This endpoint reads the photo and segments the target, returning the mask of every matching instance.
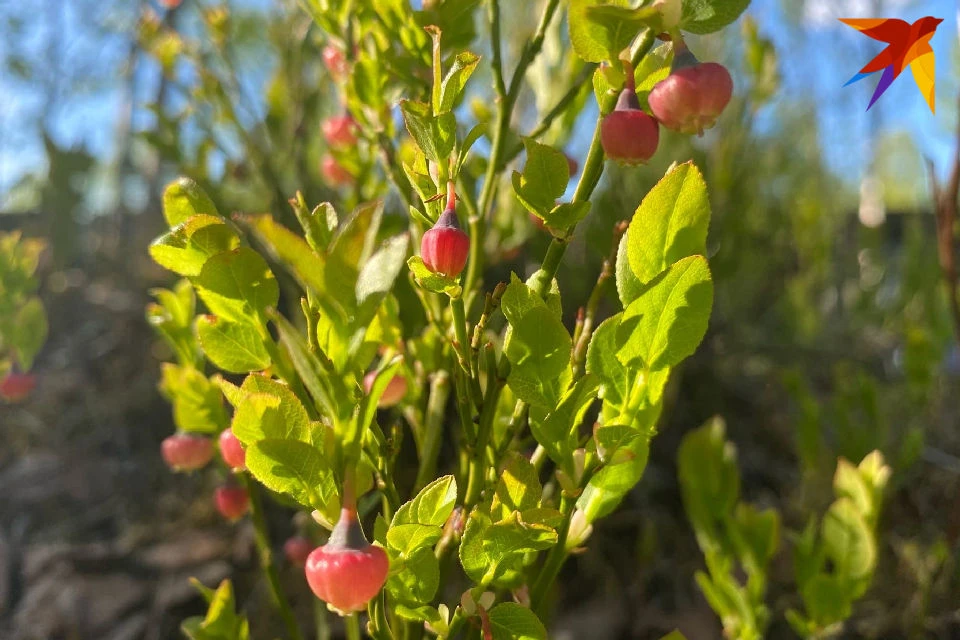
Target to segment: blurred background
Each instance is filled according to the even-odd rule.
[[[947,0],[754,0],[744,17],[722,33],[688,42],[699,58],[724,61],[735,77],[735,98],[718,127],[695,140],[664,132],[658,154],[648,169],[607,168],[589,220],[582,226],[561,270],[567,312],[582,304],[608,251],[612,221],[626,218],[671,161],[693,158],[705,172],[715,210],[709,239],[717,298],[708,336],[698,353],[676,375],[644,479],[618,512],[598,526],[585,554],[567,564],[557,637],[655,637],[679,625],[692,640],[720,638],[720,626],[692,580],[702,561],[680,503],[675,460],[680,437],[715,414],[724,416],[739,453],[745,499],[781,509],[787,529],[802,529],[805,510],[829,504],[831,478],[838,455],[856,460],[880,448],[895,471],[881,526],[880,567],[844,638],[960,638],[960,354],[938,260],[932,178],[945,181],[954,163],[958,109],[957,5]],[[181,174],[197,179],[223,211],[288,213],[286,201],[299,188],[311,203],[343,196],[326,187],[318,168],[323,146],[319,122],[341,109],[319,56],[325,39],[295,2],[280,0],[183,1],[51,0],[35,3],[0,1],[0,228],[47,240],[38,271],[39,291],[49,318],[49,338],[35,361],[36,389],[22,402],[0,406],[0,638],[174,638],[181,618],[203,609],[188,576],[210,584],[231,575],[252,620],[268,606],[255,573],[250,531],[221,523],[208,498],[213,479],[170,474],[157,455],[160,441],[174,430],[169,409],[157,391],[159,357],[166,356],[143,317],[149,289],[173,280],[147,258],[146,246],[164,227],[158,204],[163,184]],[[837,21],[837,17],[899,17],[912,21],[927,14],[946,19],[931,42],[937,56],[937,110],[932,115],[910,76],[899,79],[868,113],[874,81],[842,86],[881,46]],[[485,276],[490,285],[513,270],[531,272],[548,242],[507,189],[502,191],[497,216],[510,231],[505,263]],[[550,68],[570,58],[565,22],[558,21],[529,79],[540,90],[522,95],[520,130],[529,130],[530,105],[549,98]],[[504,2],[510,61],[532,25],[534,6]],[[589,88],[565,149],[582,160],[597,113]],[[464,112],[480,116],[490,93],[489,68],[481,64]],[[300,572],[290,568],[284,576],[301,607],[310,605]],[[292,530],[287,513],[273,514],[278,537]],[[791,586],[772,580],[771,607]],[[779,615],[769,637],[792,637]]]

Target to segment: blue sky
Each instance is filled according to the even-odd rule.
[[[817,104],[821,148],[830,167],[857,182],[866,168],[871,138],[905,130],[923,154],[930,156],[943,171],[952,152],[958,85],[954,56],[957,40],[956,4],[951,0],[807,0],[803,3],[779,0],[754,0],[749,10],[778,50],[783,84],[781,94],[763,116],[775,123],[777,110],[803,99]],[[132,23],[134,5],[121,0],[106,3],[87,0],[63,0],[61,12],[38,13],[23,2],[0,7],[0,19],[18,18],[24,25],[18,37],[0,38],[0,54],[5,57],[12,53],[52,62],[42,73],[58,73],[58,67],[80,69],[78,89],[59,100],[59,106],[48,114],[47,124],[61,146],[82,145],[102,159],[115,153],[114,135],[123,97],[117,82],[128,46],[122,31]],[[872,78],[847,88],[842,84],[884,47],[837,21],[836,17],[895,17],[912,21],[927,14],[946,19],[931,42],[937,55],[937,115],[931,114],[908,71],[896,81],[868,115],[864,110],[876,83]],[[42,169],[44,157],[35,117],[44,106],[44,93],[36,79],[28,81],[0,73],[0,196],[23,174]],[[245,5],[269,6],[269,0],[244,0]],[[784,7],[803,7],[799,15],[787,16]],[[59,35],[57,47],[49,48],[50,36]],[[730,29],[724,37],[736,37],[737,29]],[[92,29],[91,24],[108,25],[106,29]],[[871,12],[880,4],[880,15]]]
[[[754,0],[750,10],[765,32],[776,44],[780,59],[783,93],[781,100],[793,100],[805,97],[817,103],[822,149],[830,166],[846,175],[860,175],[865,169],[873,126],[881,135],[906,130],[922,153],[932,158],[941,171],[945,168],[955,143],[952,133],[956,125],[957,68],[953,60],[957,46],[957,4],[952,0],[888,1],[884,3],[862,0],[807,0],[802,17],[803,30],[798,30],[784,14],[784,3],[767,0]],[[945,19],[930,42],[936,54],[937,80],[937,114],[932,114],[908,71],[899,77],[868,113],[865,109],[877,83],[877,79],[869,78],[847,88],[842,85],[883,49],[884,45],[839,22],[837,17],[880,17],[899,18],[910,22],[928,15]],[[881,6],[879,15],[872,13],[874,3]]]

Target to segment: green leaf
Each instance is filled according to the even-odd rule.
[[[268,438],[296,440],[312,443],[323,448],[325,438],[324,429],[312,424],[304,407],[287,385],[260,374],[250,374],[240,388],[244,395],[236,407],[232,423],[233,434],[243,443],[248,446],[257,441]]]
[[[725,424],[721,419],[715,418],[684,436],[678,452],[678,474],[685,508],[695,529],[702,525],[712,531],[712,521],[720,521],[731,515],[739,498],[740,478],[736,460],[736,448],[725,440]]]
[[[565,236],[572,227],[577,224],[587,216],[591,209],[591,203],[587,200],[586,202],[568,203],[561,203],[556,205],[546,216],[544,220],[549,229],[561,232],[561,237]]]
[[[437,479],[422,489],[415,498],[401,506],[394,515],[391,526],[414,523],[442,527],[451,514],[456,503],[457,485],[454,476],[448,475]]]
[[[738,503],[734,512],[735,526],[730,527],[731,533],[735,532],[734,542],[738,547],[738,555],[742,558],[747,558],[742,562],[746,566],[755,568],[751,571],[763,571],[766,566],[776,552],[779,545],[780,535],[780,520],[778,512],[773,508],[760,510],[753,506],[745,503]]]
[[[490,609],[488,613],[493,640],[546,640],[547,636],[546,629],[535,613],[528,608],[514,602],[503,602]]]
[[[162,199],[163,214],[169,226],[174,227],[181,224],[191,217],[200,214],[211,216],[220,216],[213,202],[200,186],[192,178],[180,177],[165,188]]]
[[[219,387],[225,398],[230,405],[235,408],[238,406],[246,394],[242,391],[240,387],[226,380],[219,374],[215,374],[210,378],[214,384]]]
[[[283,265],[296,279],[304,289],[315,294],[315,299],[324,306],[325,310],[342,318],[346,317],[342,309],[330,300],[330,296],[324,295],[328,290],[325,282],[326,268],[326,261],[317,253],[299,236],[274,220],[272,216],[266,215],[246,216],[239,218],[252,229],[255,235],[277,262]]]
[[[872,574],[876,564],[877,549],[872,532],[853,501],[848,498],[841,498],[833,503],[825,515],[821,527],[822,538],[826,554],[832,560],[837,577],[846,582],[862,579]]]
[[[420,256],[412,256],[407,261],[408,266],[419,286],[428,291],[445,294],[451,297],[456,297],[460,295],[462,289],[459,283],[459,279],[452,278],[435,273],[426,266]]]
[[[311,211],[307,206],[302,196],[298,191],[296,199],[291,201],[294,212],[304,232],[306,240],[311,249],[318,253],[325,252],[338,225],[338,216],[332,204],[325,202],[318,205]]]
[[[515,512],[511,518],[498,523],[499,529],[495,531],[489,515],[477,506],[470,514],[460,542],[460,563],[468,576],[477,584],[491,584],[505,588],[516,587],[524,582],[523,564],[527,551],[532,551],[531,543],[546,549],[556,543],[556,532],[551,528],[542,524],[528,525],[519,521],[519,514]]]
[[[566,157],[562,152],[547,145],[541,144],[530,138],[524,138],[523,143],[526,150],[526,162],[522,173],[513,172],[513,185],[516,196],[527,209],[545,220],[554,217],[559,221],[562,217],[571,218],[576,217],[574,213],[549,215],[557,206],[556,200],[563,195],[569,183],[569,164]]]
[[[803,587],[801,593],[808,616],[822,627],[847,619],[851,614],[851,598],[846,584],[838,577],[825,574],[821,574],[816,576]]]
[[[215,255],[206,262],[195,282],[198,294],[212,313],[224,319],[242,323],[264,322],[266,310],[277,305],[279,298],[279,287],[265,260],[251,248],[242,247],[237,249]]]
[[[521,561],[523,555],[533,551],[538,551],[547,549],[556,544],[558,537],[556,531],[552,528],[542,524],[525,522],[519,512],[514,511],[510,516],[492,524],[486,531],[482,544],[482,548],[494,567]]]
[[[685,636],[677,630],[675,630],[663,637],[659,640],[686,640]]]
[[[171,290],[159,288],[151,289],[150,293],[165,310],[177,327],[190,328],[195,314],[196,298],[193,287],[188,279],[180,279]]]
[[[862,476],[858,468],[844,458],[839,458],[833,481],[835,495],[839,498],[849,498],[854,504],[863,517],[868,523],[878,505],[875,505],[872,489],[867,483],[866,479]]]
[[[629,238],[629,227],[627,231],[621,239],[618,248],[615,270],[617,292],[622,305],[625,308],[641,294],[643,290],[643,284],[634,273],[629,263],[628,254]]]
[[[449,475],[438,479],[423,488],[414,499],[401,506],[396,512],[386,535],[388,550],[397,557],[404,559],[406,570],[399,573],[409,573],[417,571],[425,565],[428,572],[426,576],[410,576],[398,577],[392,584],[388,582],[388,590],[407,601],[426,602],[432,598],[438,584],[432,579],[433,565],[426,560],[427,556],[436,559],[431,548],[441,537],[443,526],[452,513],[456,500],[457,489],[454,477]],[[417,581],[428,578],[426,584]]]
[[[152,242],[149,248],[149,252],[154,261],[169,270],[184,276],[195,276],[200,273],[204,264],[211,256],[238,248],[240,242],[235,232],[221,217],[199,214],[189,218]]]
[[[624,425],[607,425],[594,428],[594,441],[601,460],[610,464],[616,464],[633,459],[634,455],[629,447],[633,440],[639,437],[646,437],[645,434],[630,426]]]
[[[617,332],[622,314],[617,314],[604,321],[595,329],[587,350],[586,371],[590,374],[597,376],[600,382],[599,396],[604,402],[618,408],[624,407],[626,401],[628,385],[631,379],[631,373],[626,367],[616,356],[618,350],[617,341]]]
[[[180,366],[164,362],[162,369],[160,389],[172,404],[174,421],[179,431],[209,434],[218,434],[227,424],[227,417],[219,389],[205,376],[199,371],[189,366]]]
[[[194,367],[200,367],[202,360],[198,342],[191,325],[193,318],[192,312],[185,325],[180,325],[178,321],[165,305],[151,303],[146,306],[146,320],[167,343],[173,349],[179,364]]]
[[[627,254],[631,271],[641,283],[647,284],[671,265],[686,257],[706,254],[706,240],[710,216],[710,208],[705,181],[696,166],[689,162],[677,166],[660,180],[642,201],[631,221],[627,237]]]
[[[456,118],[452,112],[447,112],[437,116],[433,115],[429,104],[408,100],[401,100],[400,107],[408,132],[427,158],[435,162],[446,161],[454,147],[456,136]]]
[[[533,405],[553,410],[558,404],[562,393],[567,387],[572,376],[569,363],[572,346],[572,341],[561,321],[538,295],[514,275],[501,300],[501,308],[510,325],[510,331],[505,341],[504,352],[512,365],[507,382],[517,397]]]
[[[23,371],[28,371],[32,366],[36,355],[46,340],[48,332],[48,325],[47,316],[42,303],[38,297],[32,296],[17,309],[13,318],[13,335],[9,337],[10,345],[14,350],[20,367]]]
[[[249,626],[247,620],[242,616],[237,615],[236,606],[232,585],[229,580],[223,580],[215,592],[194,581],[194,585],[201,593],[208,602],[208,608],[206,616],[189,618],[184,621],[181,628],[187,637],[193,640],[249,640]]]
[[[649,24],[659,21],[659,14],[655,8],[631,9],[629,0],[609,0],[605,2],[594,0],[571,0],[569,12],[570,38],[575,51],[584,61],[591,62],[616,61],[622,49],[627,47],[640,30]]]
[[[431,546],[437,542],[442,536],[442,528],[438,526],[417,524],[401,524],[393,525],[387,530],[386,540],[389,547],[402,555],[408,555],[422,547]]]
[[[462,94],[467,82],[479,63],[480,57],[468,51],[464,51],[456,55],[452,66],[442,82],[440,93],[440,104],[436,105],[436,112],[441,114],[451,111]]]
[[[362,396],[355,418],[349,422],[351,429],[341,436],[345,455],[349,461],[355,456],[359,456],[363,436],[369,429],[375,418],[379,401],[390,382],[397,373],[402,363],[402,356],[398,355],[390,361],[382,361],[369,392]]]
[[[577,502],[577,507],[583,511],[587,522],[592,523],[610,513],[617,507],[624,497],[640,480],[644,472],[649,454],[649,443],[646,436],[639,435],[620,449],[623,461],[616,464],[609,464],[593,475]]]
[[[713,301],[713,287],[707,260],[701,256],[693,256],[679,261],[649,284],[643,293],[627,307],[623,314],[616,336],[618,345],[622,345],[617,353],[618,359],[628,366],[639,361],[650,371],[674,366],[693,353],[705,335]]]
[[[383,218],[383,200],[378,200],[358,205],[337,231],[328,251],[325,284],[328,297],[332,297],[351,315],[355,308],[355,284],[362,266],[370,259],[377,245],[378,232]]]
[[[392,572],[386,583],[386,589],[391,596],[402,602],[414,605],[428,603],[433,600],[440,583],[439,561],[431,548],[422,547],[401,561],[399,571]],[[391,557],[391,567],[396,565]]]
[[[705,34],[717,31],[734,22],[746,9],[750,5],[750,0],[684,0],[680,29],[698,34]]]
[[[483,135],[487,133],[488,127],[488,123],[479,123],[471,128],[460,144],[458,149],[457,160],[455,168],[455,175],[459,174],[469,152],[472,147]]]
[[[369,323],[375,313],[377,308],[392,287],[404,264],[409,243],[409,237],[406,233],[386,240],[379,250],[361,267],[355,289],[356,299],[362,311],[360,315],[364,318],[358,323],[363,326]]]
[[[309,443],[290,439],[267,438],[248,444],[246,451],[246,467],[257,480],[273,491],[286,494],[304,506],[321,511],[326,517],[335,519],[339,508],[338,492],[329,456]]]
[[[203,315],[197,317],[197,331],[203,351],[213,364],[225,371],[235,373],[244,373],[266,369],[271,363],[271,359],[263,343],[263,339],[257,329],[250,325],[220,320],[215,316]]]
[[[589,374],[579,380],[564,393],[557,408],[549,412],[541,421],[530,416],[530,430],[537,442],[542,445],[552,460],[568,473],[572,471],[572,453],[577,447],[577,427],[582,419],[583,415],[595,399],[600,383],[596,376]]]
[[[542,491],[537,471],[529,461],[517,452],[512,452],[501,473],[496,487],[490,512],[493,519],[498,520],[509,517],[513,511],[523,511],[539,507]]]
[[[301,334],[280,313],[273,313],[272,319],[277,328],[281,343],[289,355],[294,368],[319,409],[330,418],[346,419],[354,408],[353,395],[348,389],[330,361],[324,358],[322,352],[313,353]]]

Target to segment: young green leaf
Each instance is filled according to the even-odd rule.
[[[311,424],[308,414],[299,400],[287,385],[261,374],[250,374],[245,380],[240,390],[244,395],[236,407],[232,423],[233,434],[242,442],[247,445],[266,438],[281,439],[289,439],[312,443],[320,447],[324,447],[325,437],[324,431]]]
[[[296,371],[319,410],[329,418],[347,419],[354,408],[353,396],[332,364],[324,355],[322,351],[312,352],[300,332],[295,329],[281,314],[273,313],[272,319],[277,328],[281,343],[285,348]]]
[[[301,237],[274,220],[270,214],[239,217],[244,224],[248,225],[258,239],[275,259],[291,273],[305,290],[312,292],[319,304],[323,305],[324,310],[341,318],[347,317],[338,303],[338,298],[328,295],[325,275],[327,266],[324,258],[313,250]]]
[[[595,329],[587,350],[586,370],[588,374],[596,376],[600,381],[599,396],[607,404],[619,408],[625,406],[628,389],[632,373],[616,356],[618,350],[617,339],[617,331],[623,314],[617,314],[604,321]]]
[[[642,284],[648,283],[677,261],[690,256],[706,254],[706,240],[710,216],[710,207],[705,183],[699,170],[691,163],[684,163],[676,167],[664,176],[642,201],[631,221],[627,236],[627,255],[632,272]]]
[[[249,626],[246,619],[236,613],[236,605],[231,582],[227,580],[223,580],[214,592],[195,581],[195,585],[208,602],[208,610],[204,617],[192,617],[185,620],[182,624],[181,629],[190,640],[249,640]]]
[[[403,559],[391,557],[391,567],[402,567],[399,571],[392,572],[386,583],[386,589],[393,598],[410,605],[426,604],[433,600],[440,583],[440,574],[439,561],[430,547],[421,547]]]
[[[568,473],[572,471],[572,453],[577,446],[576,428],[582,419],[583,415],[595,399],[600,383],[598,377],[588,373],[564,393],[558,406],[541,420],[530,418],[530,430],[537,442],[542,445],[552,460]]]
[[[530,138],[524,138],[523,143],[526,150],[526,162],[522,173],[513,172],[513,185],[516,196],[528,210],[546,220],[557,205],[556,200],[563,195],[569,182],[570,174],[568,161],[562,152],[547,145],[541,144]],[[574,213],[566,213],[565,218],[575,218]],[[556,218],[560,219],[562,215],[558,214]]]
[[[618,248],[615,268],[616,286],[619,298],[624,309],[639,296],[643,290],[643,284],[634,273],[629,263],[628,253],[629,239],[629,226],[626,232],[621,239]]]
[[[165,268],[182,276],[195,276],[200,273],[205,262],[211,257],[219,253],[236,249],[241,242],[231,227],[221,217],[201,214],[189,218],[152,242],[149,248],[149,252],[154,261]]]
[[[30,298],[17,309],[13,318],[13,328],[12,335],[8,337],[10,347],[14,349],[20,368],[24,371],[28,371],[32,366],[36,355],[46,340],[48,332],[48,326],[47,315],[40,299],[34,296]]]
[[[705,334],[713,302],[713,287],[707,260],[701,256],[693,256],[679,261],[649,284],[643,293],[625,309],[616,336],[617,343],[620,347],[616,357],[628,367],[640,362],[648,370],[653,371],[674,366],[693,353]]]
[[[456,503],[457,485],[454,476],[446,475],[432,482],[422,489],[415,498],[401,506],[394,515],[391,526],[414,523],[442,527],[451,514]]]
[[[640,435],[621,448],[621,460],[616,464],[609,464],[593,475],[577,502],[577,507],[583,511],[588,523],[592,523],[610,513],[617,507],[624,497],[640,480],[644,472],[649,454],[649,443],[646,435]],[[622,454],[628,452],[627,456]]]
[[[386,240],[382,247],[372,255],[368,261],[361,267],[355,288],[355,294],[360,310],[360,318],[357,323],[361,326],[366,326],[372,320],[377,308],[392,287],[404,264],[410,239],[406,233]]]
[[[648,25],[657,26],[660,21],[659,12],[652,7],[631,10],[629,0],[572,0],[569,11],[570,39],[575,51],[584,61],[591,62],[616,61],[621,51],[626,48],[641,29]]]
[[[304,506],[319,510],[326,517],[335,519],[339,509],[339,498],[330,457],[312,445],[298,440],[266,438],[247,445],[245,464],[250,473],[260,482],[273,491],[286,494]]]
[[[165,188],[162,199],[163,214],[169,226],[174,227],[181,224],[191,217],[200,214],[217,217],[219,214],[213,202],[201,187],[192,179],[185,177],[180,177]]]
[[[493,640],[546,640],[547,636],[546,629],[535,613],[528,608],[514,602],[502,602],[490,609],[488,613]]]
[[[705,34],[717,31],[732,23],[743,13],[750,3],[750,0],[684,0],[680,29],[698,34]]]
[[[452,297],[457,297],[462,293],[462,288],[459,284],[458,279],[451,278],[431,271],[424,263],[420,256],[412,256],[407,261],[408,266],[418,285],[424,289],[436,293],[442,293]]]
[[[279,287],[265,260],[251,248],[242,247],[231,251],[217,254],[206,262],[195,282],[198,294],[212,313],[225,319],[241,323],[262,323],[265,319],[266,310],[276,306],[279,299]]]
[[[200,343],[205,354],[213,364],[225,371],[233,373],[244,373],[266,369],[271,363],[271,359],[264,345],[262,336],[256,328],[248,324],[224,321],[210,315],[197,316],[196,327]]]
[[[538,507],[542,493],[537,471],[529,461],[518,453],[512,452],[501,473],[493,498],[490,514],[495,521],[509,517],[513,511],[524,511]]]
[[[443,80],[441,87],[439,104],[434,106],[436,113],[441,114],[451,111],[462,94],[467,82],[479,63],[480,57],[468,51],[464,51],[456,55],[452,66]]]
[[[717,521],[722,521],[730,516],[739,498],[740,478],[736,462],[736,448],[725,441],[725,424],[717,417],[683,437],[678,454],[678,474],[684,506],[702,548],[710,548],[716,536],[715,529]]]
[[[872,532],[854,502],[848,498],[841,498],[832,504],[824,517],[821,530],[825,552],[832,562],[837,577],[847,583],[865,578],[872,574],[876,564],[876,544]]]
[[[164,362],[162,369],[160,389],[173,405],[173,415],[174,421],[179,431],[209,434],[219,433],[227,424],[227,417],[218,388],[205,376],[199,371],[189,366],[179,366]]]
[[[510,330],[503,349],[511,365],[508,383],[517,397],[531,404],[549,409],[555,408],[572,375],[569,364],[572,342],[570,337],[562,323],[533,290],[514,275],[501,300],[503,312],[510,325]]]
[[[447,161],[455,143],[456,135],[456,118],[452,112],[448,112],[435,116],[431,112],[431,108],[429,104],[407,100],[401,100],[400,107],[408,132],[427,158],[435,162]]]

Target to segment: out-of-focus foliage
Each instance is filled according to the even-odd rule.
[[[4,377],[12,370],[29,371],[33,365],[34,359],[47,337],[48,323],[43,304],[36,294],[38,283],[35,275],[45,244],[42,240],[23,238],[19,232],[0,233],[0,377]]]

